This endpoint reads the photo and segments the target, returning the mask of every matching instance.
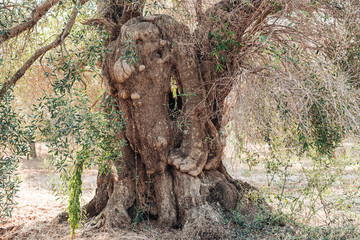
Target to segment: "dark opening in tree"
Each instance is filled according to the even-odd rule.
[[[180,114],[183,105],[181,95],[180,97],[177,91],[175,93],[173,92],[169,92],[168,95],[168,99],[169,115],[171,120],[176,120]]]

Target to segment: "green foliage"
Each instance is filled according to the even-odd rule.
[[[324,155],[331,156],[333,152],[339,145],[342,140],[343,135],[340,128],[334,124],[333,125],[329,124],[323,104],[324,99],[316,104],[312,105],[309,112],[312,129],[311,128],[313,139],[313,144],[315,149],[320,155]],[[311,141],[310,143],[305,143],[308,145],[312,145]],[[307,149],[304,147],[302,148],[305,150]]]
[[[36,5],[36,1],[30,0],[25,0],[21,2],[21,6],[18,4],[12,3],[8,1],[3,1],[5,2],[0,3],[0,35],[5,34],[6,34],[6,29],[18,24],[22,22],[28,18],[28,11],[34,9]]]
[[[275,25],[272,29],[257,30],[249,28],[252,36],[244,35],[250,58],[241,60],[251,70],[261,69],[265,66],[270,71],[256,75],[249,75],[242,84],[241,94],[248,93],[249,97],[242,97],[243,116],[240,120],[249,124],[248,129],[240,129],[238,136],[239,155],[250,167],[255,168],[260,164],[264,166],[268,180],[267,198],[281,210],[291,210],[290,219],[285,218],[282,212],[278,215],[263,213],[251,219],[234,212],[233,221],[240,226],[238,233],[240,237],[250,238],[254,232],[270,233],[281,232],[276,237],[286,238],[294,236],[293,232],[283,231],[283,222],[290,222],[295,213],[306,211],[305,221],[309,221],[318,211],[319,204],[329,219],[329,205],[349,209],[356,191],[348,192],[340,199],[341,205],[325,199],[335,184],[341,182],[344,171],[350,166],[355,168],[358,164],[333,156],[344,137],[359,130],[359,93],[350,90],[359,87],[358,74],[359,50],[358,20],[350,20],[356,24],[343,27],[334,17],[333,22],[349,32],[346,51],[339,51],[337,42],[332,43],[334,55],[312,50],[322,38],[332,40],[336,34],[326,36],[320,26],[332,27],[328,22],[317,22],[308,12],[301,10],[301,21],[315,21],[313,25],[302,24],[306,34],[301,35],[301,24],[291,20],[297,13],[293,14],[284,13],[277,26],[269,19],[267,26]],[[104,44],[110,38],[106,33],[76,24],[66,42],[43,57],[50,69],[46,74],[58,95],[43,97],[35,108],[35,123],[44,138],[49,141],[51,160],[63,181],[59,194],[69,196],[70,225],[74,234],[81,220],[80,198],[82,191],[82,171],[96,164],[101,172],[107,172],[112,162],[121,158],[121,147],[124,143],[118,137],[118,133],[123,130],[124,122],[121,114],[113,100],[108,100],[104,114],[89,108],[89,101],[81,91],[74,91],[72,87],[82,84],[86,87],[84,75],[90,72],[93,78],[97,78],[98,70],[95,65],[102,60]],[[10,216],[18,183],[15,173],[18,163],[19,156],[28,153],[27,143],[32,139],[30,132],[21,126],[19,117],[11,107],[11,98],[8,94],[0,105],[1,130],[0,135],[0,216]],[[40,27],[4,44],[1,49],[0,65],[5,65],[0,77],[7,79],[36,48],[49,42],[58,29],[52,27],[68,19],[68,12],[73,3],[61,1],[38,25],[48,27]],[[240,34],[229,29],[229,24],[220,22],[219,27],[208,32],[212,48],[211,56],[216,60],[216,71],[225,71],[243,46],[239,41]],[[21,7],[0,2],[0,34],[6,34],[5,29],[25,21],[29,9],[33,9],[37,1],[22,1]],[[130,64],[136,63],[138,58],[134,41],[124,42],[125,53],[123,57]],[[94,17],[96,9],[94,0],[89,2],[90,6],[81,8],[80,18],[84,19]],[[330,238],[325,228],[308,229],[308,238]],[[191,101],[191,93],[178,91],[176,84],[172,82],[172,91],[174,99],[181,97],[184,102]],[[181,131],[188,123],[186,118],[176,118],[180,115],[175,102],[173,114]],[[293,171],[300,172],[305,179],[298,188],[291,180],[294,175],[298,177]],[[266,154],[249,149],[250,144],[259,145],[265,149]],[[135,222],[142,221],[144,210],[139,208],[136,212]],[[165,5],[155,0],[151,9],[165,9]],[[276,12],[281,10],[280,1],[270,1]],[[347,236],[335,233],[332,237],[336,239]],[[285,190],[287,186],[293,187],[291,194]],[[312,29],[316,31],[315,38],[311,39]],[[177,7],[181,5],[181,1],[174,1]],[[311,47],[301,47],[302,43]],[[341,71],[345,72],[345,82]],[[325,7],[320,13],[326,13]],[[333,63],[329,59],[337,58]],[[311,1],[315,5],[320,3]]]
[[[353,13],[358,8],[344,3],[342,18],[329,20],[329,16],[306,11],[292,12],[279,24],[279,28],[287,29],[278,33],[265,29],[248,37],[245,51],[252,53],[240,63],[244,67],[238,75],[239,83],[235,98],[238,100],[236,113],[230,127],[234,132],[231,137],[238,151],[236,157],[249,167],[247,171],[237,169],[237,173],[254,185],[259,186],[265,198],[274,208],[275,212],[287,218],[286,222],[294,229],[288,232],[283,226],[274,228],[280,235],[272,235],[272,230],[263,231],[264,235],[244,236],[243,239],[266,239],[268,233],[272,239],[359,239],[359,231],[351,233],[351,229],[358,228],[359,159],[355,153],[349,154],[349,145],[358,148],[360,109],[360,92],[356,86],[358,41],[356,41],[359,31]],[[294,228],[290,225],[296,220],[298,225]],[[334,39],[335,31],[341,37]],[[324,48],[313,47],[318,43]],[[245,224],[250,224],[250,220],[244,219]],[[311,31],[319,26],[315,33]],[[262,69],[257,73],[253,74],[257,69]],[[351,152],[359,152],[352,148]],[[243,231],[240,236],[246,235]]]
[[[39,93],[40,101],[33,109],[32,116],[32,126],[38,131],[37,138],[48,141],[50,151],[50,162],[60,174],[61,181],[56,192],[58,197],[69,198],[69,207],[70,223],[73,234],[79,225],[81,217],[80,199],[82,190],[81,174],[83,170],[95,165],[99,168],[100,173],[107,172],[114,161],[121,159],[121,148],[123,143],[118,134],[123,129],[124,125],[121,112],[117,108],[114,100],[108,99],[103,102],[107,105],[106,112],[100,114],[98,105],[93,110],[90,106],[94,97],[101,98],[100,90],[99,66],[105,53],[104,42],[108,41],[109,37],[103,27],[84,26],[80,21],[95,17],[97,13],[96,2],[90,1],[83,6],[79,6],[79,14],[76,22],[65,42],[58,47],[53,49],[40,58],[40,63],[36,62],[24,77],[27,78],[24,84],[18,84],[16,89],[18,98],[21,105],[26,104],[30,106],[34,103],[32,89],[39,81],[45,93]],[[34,27],[35,31],[30,31],[2,44],[0,50],[0,63],[3,67],[0,76],[5,81],[39,48],[54,40],[53,37],[61,32],[60,26],[69,20],[69,15],[75,3],[71,2],[61,2],[50,10]],[[4,29],[20,23],[29,17],[29,11],[34,9],[38,2],[30,0],[22,2],[22,6],[6,2],[0,5],[0,28]],[[4,181],[4,185],[15,185],[16,175],[12,174],[17,168],[17,156],[11,161],[8,153],[6,159],[7,173],[2,176],[13,176]],[[19,143],[5,139],[4,146],[8,148]],[[79,86],[84,87],[90,96],[90,101],[83,91],[72,90]],[[30,86],[31,97],[18,93]],[[29,115],[30,107],[24,107]],[[54,89],[55,95],[48,94]],[[42,78],[43,71],[46,79]],[[15,191],[9,198],[11,200]],[[12,107],[17,106],[12,103]]]
[[[81,210],[80,199],[82,191],[82,180],[83,166],[85,159],[77,159],[77,161],[74,166],[72,175],[69,182],[69,189],[70,193],[68,207],[69,216],[69,220],[71,231],[71,236],[74,236],[75,234],[76,229],[78,229],[80,221],[81,214]],[[84,157],[80,154],[76,156],[79,158]]]
[[[238,49],[241,45],[238,41],[236,35],[236,33],[232,31],[228,28],[229,23],[220,23],[220,28],[214,31],[209,31],[208,36],[209,40],[213,42],[214,47],[213,45],[210,55],[215,58],[216,64],[216,71],[224,71],[226,68],[226,63],[230,61],[229,58],[230,53],[235,50],[236,53]],[[214,17],[213,21],[217,21],[218,20]]]
[[[351,222],[344,222],[335,226],[320,226],[314,227],[306,225],[298,221],[283,213],[272,213],[268,211],[262,210],[251,216],[242,214],[238,211],[233,211],[227,219],[228,223],[232,224],[233,229],[232,233],[227,237],[230,239],[242,239],[246,240],[253,239],[284,239],[288,240],[303,239],[315,240],[322,239],[336,240],[341,239],[359,239],[360,235],[360,232],[357,228],[356,224],[352,224]]]
[[[60,188],[57,193],[58,196],[69,196],[69,202],[68,206],[69,214],[69,219],[73,235],[78,227],[81,217],[80,199],[82,191],[82,183],[81,176],[84,169],[93,166],[97,166],[100,173],[108,173],[113,163],[121,158],[122,154],[121,150],[124,143],[119,137],[120,132],[124,130],[124,123],[123,114],[117,109],[116,102],[110,98],[104,100],[104,111],[95,111],[91,108],[85,93],[78,90],[73,90],[69,98],[65,95],[46,96],[40,99],[38,105],[34,107],[36,125],[41,134],[45,135],[50,141],[48,144],[50,156],[50,162],[60,174],[62,181]],[[50,121],[51,124],[46,124]]]
[[[20,183],[16,171],[18,167],[20,157],[22,157],[30,152],[29,143],[33,140],[32,129],[28,127],[24,127],[22,121],[25,116],[19,116],[14,110],[11,105],[13,100],[12,91],[9,91],[4,97],[3,101],[0,104],[0,219],[3,219],[7,217],[11,217],[12,210],[16,203],[15,200],[15,195],[18,190],[19,184]]]
[[[331,239],[335,240],[342,239],[359,239],[360,235],[359,224],[351,219],[341,219],[341,221],[332,222],[331,224],[323,224],[317,225],[309,224],[291,212],[284,212],[282,208],[274,208],[270,210],[263,205],[263,196],[260,192],[256,192],[256,194],[251,193],[243,198],[238,204],[236,209],[224,215],[224,222],[230,227],[228,237],[230,239],[289,239],[287,240],[294,239]],[[255,204],[254,212],[249,211],[247,204],[243,205],[243,201],[247,202],[247,199],[251,199],[252,203]],[[296,209],[295,211],[301,212],[303,209]]]
[[[99,75],[99,70],[97,66],[99,62],[102,62],[102,57],[105,53],[104,42],[108,37],[102,29],[97,30],[87,27],[78,27],[68,36],[68,44],[72,46],[79,46],[81,47],[67,48],[62,46],[45,55],[46,64],[51,70],[44,73],[47,78],[55,78],[51,85],[56,93],[62,94],[69,93],[73,86],[77,86],[76,84],[82,84],[86,88],[88,84],[95,84],[91,81],[86,83],[85,79],[87,79],[86,74],[90,73],[92,78],[96,79]]]
[[[358,144],[354,138],[341,143],[345,145],[333,150],[331,142],[323,155],[316,146],[310,148],[305,152],[301,151],[303,145],[295,146],[297,140],[292,138],[292,134],[283,132],[283,135],[270,135],[269,145],[260,145],[253,142],[249,144],[248,139],[240,138],[243,143],[238,153],[238,157],[249,166],[249,170],[241,170],[241,176],[247,181],[259,187],[261,192],[268,203],[273,207],[274,211],[281,215],[286,215],[288,219],[286,225],[291,224],[289,221],[295,221],[303,225],[295,227],[298,238],[286,235],[285,239],[300,239],[305,236],[310,236],[309,239],[318,239],[322,237],[326,239],[341,239],[342,233],[349,237],[344,239],[357,239],[359,235],[358,231],[352,233],[348,228],[357,229],[359,217],[358,212],[359,204],[357,200],[359,196],[359,169]],[[243,235],[248,226],[238,234]],[[245,218],[244,223],[250,223]],[[242,169],[246,166],[237,166]],[[286,229],[280,227],[281,231]],[[314,225],[319,227],[309,227]]]

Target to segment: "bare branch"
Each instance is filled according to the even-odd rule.
[[[72,10],[69,21],[68,21],[63,30],[62,33],[57,36],[55,40],[48,45],[45,46],[37,50],[25,63],[11,78],[11,79],[4,83],[0,91],[0,102],[1,102],[5,94],[9,88],[16,84],[17,81],[24,75],[27,70],[38,58],[42,56],[48,51],[52,49],[61,44],[68,35],[74,24],[77,16],[78,14],[78,8],[75,6]],[[87,0],[83,0],[80,4],[83,4],[87,2]]]
[[[196,0],[196,4],[195,7],[197,19],[200,23],[201,22],[203,18],[204,14],[203,9],[203,5],[202,0]]]
[[[84,25],[89,25],[94,26],[92,25],[106,26],[109,30],[111,33],[115,33],[117,29],[116,29],[117,27],[115,23],[105,18],[91,18],[93,19],[88,19],[84,22],[81,23]]]
[[[119,23],[122,24],[126,23],[130,19],[141,15],[141,11],[144,6],[146,1],[144,0],[140,0],[138,1],[124,1],[124,7],[122,15]]]
[[[10,28],[2,30],[0,34],[0,45],[6,41],[21,34],[23,32],[34,27],[37,23],[46,13],[46,12],[59,2],[61,0],[48,0],[39,6],[39,7],[35,8],[31,14],[31,17],[29,18],[24,22],[20,24]]]
[[[143,8],[145,4],[145,0],[130,1],[126,0],[99,0],[98,3],[99,12],[101,17],[107,19],[108,22],[113,22],[113,24],[118,25],[122,25],[128,21],[129,19],[140,16]],[[104,24],[103,20],[101,23]]]

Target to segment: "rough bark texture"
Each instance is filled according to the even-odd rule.
[[[120,138],[126,139],[127,145],[123,150],[123,156],[117,163],[122,170],[116,174],[99,176],[96,196],[88,206],[90,216],[97,215],[96,220],[92,222],[93,226],[123,227],[136,220],[139,214],[144,214],[150,218],[156,219],[160,225],[172,227],[180,226],[189,231],[195,227],[194,222],[213,225],[220,223],[219,209],[227,211],[235,208],[245,192],[254,189],[247,184],[233,180],[227,173],[222,163],[222,154],[225,140],[221,133],[221,116],[213,113],[219,111],[224,102],[218,96],[228,94],[229,90],[213,87],[216,76],[214,64],[208,59],[200,57],[192,40],[193,36],[187,27],[164,15],[133,18],[123,24],[115,40],[109,43],[108,52],[103,64],[103,76],[109,93],[118,99],[118,107],[124,112],[126,121],[126,130]],[[171,81],[178,89],[177,98],[172,94]]]

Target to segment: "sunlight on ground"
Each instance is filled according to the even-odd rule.
[[[224,164],[231,176],[237,179],[247,182],[262,191],[266,197],[266,201],[270,203],[274,209],[278,208],[282,211],[288,214],[294,214],[299,221],[314,226],[320,226],[327,225],[336,221],[344,221],[359,222],[360,212],[360,205],[358,189],[360,188],[359,174],[360,164],[358,145],[348,138],[334,153],[334,163],[330,162],[329,166],[314,167],[314,163],[310,159],[292,160],[287,168],[280,166],[278,170],[271,169],[267,169],[263,160],[251,167],[244,161],[239,160],[238,150],[229,140],[224,153],[225,157]],[[264,158],[265,156],[269,157],[269,151],[260,149],[258,153]],[[279,202],[279,195],[284,195]],[[320,187],[321,195],[316,189]],[[318,187],[313,186],[318,183]]]
[[[48,156],[46,147],[44,143],[37,144],[38,158],[22,159],[20,165],[18,172],[18,175],[21,181],[17,199],[18,204],[15,208],[12,214],[14,216],[10,220],[4,223],[0,223],[0,227],[7,227],[15,225],[19,225],[31,221],[48,221],[53,219],[60,213],[66,210],[67,204],[64,200],[57,198],[54,193],[52,187],[53,183],[59,182],[58,175],[47,167],[46,161]],[[97,170],[85,170],[83,174],[83,199],[85,203],[89,202],[95,194],[96,184]]]
[[[22,224],[28,225],[40,221],[46,221],[50,222],[60,213],[66,210],[67,205],[66,201],[57,198],[52,189],[52,183],[59,182],[58,175],[53,171],[49,169],[47,149],[44,143],[37,144],[38,158],[22,159],[18,172],[19,177],[22,181],[17,199],[18,203],[17,207],[13,210],[13,218],[6,222],[0,223],[0,227],[6,228],[12,226],[18,226]],[[239,160],[236,154],[236,149],[230,143],[225,150],[225,159],[224,163],[230,173],[233,177],[247,182],[261,190],[268,188],[269,176],[264,166],[259,164],[251,169],[244,163]],[[344,174],[341,181],[337,181],[329,190],[326,201],[332,198],[337,199],[346,188],[358,186],[357,182],[358,176],[355,175],[356,171],[349,166]],[[310,163],[303,160],[301,164],[296,164],[288,170],[292,173],[287,180],[284,192],[291,194],[307,184],[305,177],[301,172],[301,166],[310,167]],[[83,177],[83,203],[89,202],[94,195],[96,187],[97,170],[84,170]],[[316,201],[316,207],[318,211],[313,219],[307,223],[313,225],[320,225],[325,223],[325,214],[320,203]],[[357,150],[353,150],[351,144],[347,144],[345,151],[347,157],[356,159]],[[359,215],[360,203],[353,201],[351,208],[347,209],[352,214]],[[277,193],[281,190],[279,187],[279,179],[275,179],[276,184],[271,185],[271,192]],[[340,154],[345,149],[339,149]],[[307,213],[303,212],[302,215],[306,216]]]

